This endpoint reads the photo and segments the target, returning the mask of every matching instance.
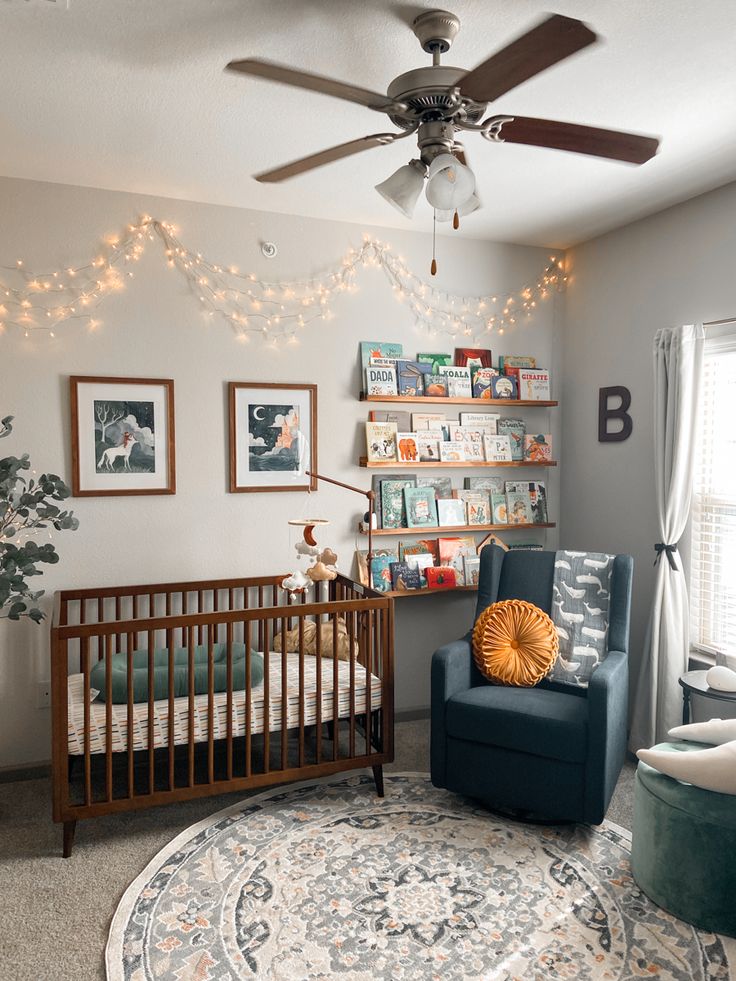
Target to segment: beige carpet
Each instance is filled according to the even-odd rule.
[[[78,823],[77,840],[72,858],[65,861],[60,858],[61,828],[52,823],[49,779],[0,784],[0,978],[4,981],[94,981],[104,978],[103,956],[110,919],[125,888],[166,843],[190,825],[244,797],[239,793]],[[390,770],[428,772],[429,721],[401,723],[396,727],[396,760]],[[634,766],[628,763],[622,774],[607,818],[630,830]]]

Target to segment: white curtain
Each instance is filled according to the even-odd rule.
[[[685,529],[689,515],[693,477],[693,460],[703,356],[704,332],[701,324],[658,330],[654,340],[654,456],[660,546],[676,546]],[[682,694],[677,678],[687,669],[689,646],[689,617],[687,588],[681,562],[675,550],[660,548],[657,554],[654,594],[634,700],[630,747],[633,751],[667,739],[667,730],[681,722]]]

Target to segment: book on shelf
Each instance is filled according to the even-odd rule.
[[[444,440],[439,443],[440,453],[440,458],[441,462],[461,462],[466,460],[465,443],[460,441]]]
[[[552,455],[551,434],[540,434],[532,435],[530,434],[525,436],[524,443],[524,459],[531,462],[542,462],[551,461]]]
[[[501,492],[491,492],[492,524],[508,524],[508,516],[506,494]]]
[[[492,355],[491,350],[487,349],[463,348],[455,348],[454,364],[458,366],[466,366],[470,368],[471,372],[476,368],[492,368]]]
[[[402,343],[368,341],[360,341],[361,361],[362,370],[367,368],[372,358],[375,359],[388,359],[395,360],[402,357],[403,351]]]
[[[457,425],[459,426],[450,426],[450,441],[459,442],[463,442],[465,449],[465,459],[474,462],[481,462],[485,460],[485,456],[483,442],[483,435],[486,430],[479,430]]]
[[[492,434],[496,434],[498,422],[500,418],[499,413],[483,412],[460,412],[459,417],[459,422],[461,426],[471,429],[486,431]]]
[[[425,353],[418,353],[416,357],[417,362],[430,365],[430,374],[436,375],[440,373],[440,367],[446,365],[451,365],[453,361],[452,355],[448,353]]]
[[[442,413],[411,413],[411,426],[412,430],[418,432],[426,430],[440,430],[445,419],[445,415]]]
[[[371,561],[370,573],[371,587],[375,590],[382,592],[387,592],[392,588],[391,573],[391,564],[397,560],[389,555],[374,555]]]
[[[453,490],[452,496],[456,499],[463,500],[466,504],[470,501],[484,503],[488,505],[489,501],[489,491],[481,489],[458,488]]]
[[[467,555],[463,557],[465,585],[476,586],[479,584],[480,558],[478,555]]]
[[[432,564],[437,564],[439,560],[438,540],[435,538],[427,539],[416,539],[406,542],[400,541],[398,545],[398,556],[401,561],[408,561],[417,556],[429,556],[432,560]],[[422,560],[419,565],[424,565],[429,564]]]
[[[405,487],[404,492],[407,521],[407,527],[413,528],[418,527],[437,527],[437,513],[434,490],[427,487]]]
[[[423,554],[415,554],[406,556],[406,561],[410,568],[416,569],[419,574],[421,588],[426,586],[426,569],[435,565],[435,560],[433,555],[425,553]]]
[[[370,410],[368,416],[368,421],[379,423],[394,423],[398,431],[408,431],[412,430],[411,412],[404,410]]]
[[[382,473],[372,475],[372,489],[374,493],[374,510],[379,528],[383,527],[382,518],[382,505],[381,484],[385,481],[403,481],[411,486],[415,486],[417,480],[416,476],[397,473],[394,474]]]
[[[505,434],[509,436],[511,448],[511,457],[513,461],[524,461],[524,438],[526,434],[526,425],[524,420],[516,418],[501,418],[498,423],[498,435]]]
[[[484,525],[493,523],[491,519],[489,499],[483,500],[466,500],[467,525]]]
[[[482,490],[490,492],[505,493],[504,478],[485,476],[472,476],[464,478],[464,488],[470,490]]]
[[[505,373],[507,366],[530,368],[536,368],[536,358],[531,356],[513,355],[500,356],[498,360],[499,368],[500,372]]]
[[[448,365],[440,367],[440,374],[444,376],[446,380],[450,397],[464,397],[468,398],[472,397],[472,390],[470,372],[468,366],[459,366]]]
[[[461,500],[452,498],[446,499],[443,498],[436,501],[438,517],[438,523],[440,527],[452,527],[463,526],[467,524],[465,502]]]
[[[416,433],[410,432],[399,432],[396,436],[397,458],[399,462],[406,463],[414,463],[419,461],[419,458]]]
[[[487,462],[512,462],[510,438],[508,434],[498,435],[492,435],[486,434],[484,437],[484,445],[485,457]]]
[[[439,373],[435,374],[434,373],[425,376],[424,382],[425,386],[424,394],[426,397],[439,398],[443,398],[448,397],[449,393],[447,379],[444,375]]]
[[[428,567],[425,572],[428,589],[453,589],[457,586],[455,568],[435,566],[433,567]]]
[[[397,361],[391,358],[371,358],[369,362],[369,367],[388,367],[396,369]]]
[[[453,494],[452,480],[450,476],[444,475],[440,476],[419,474],[417,477],[417,485],[421,487],[432,487],[435,492],[435,499],[446,498],[451,498]]]
[[[440,565],[455,569],[457,585],[465,585],[463,558],[467,555],[476,556],[475,540],[471,537],[439,538],[439,551]]]
[[[436,430],[425,430],[417,432],[417,449],[419,458],[419,462],[438,462],[440,459],[439,439]]]
[[[517,391],[518,391],[516,378],[500,375],[492,377],[491,384],[491,398],[495,399],[514,400],[518,398]]]
[[[396,369],[392,366],[377,366],[369,364],[365,370],[365,390],[368,395],[375,396],[397,396]]]
[[[529,550],[542,551],[544,547],[540,544],[536,543],[515,543],[517,544],[512,544],[507,547],[507,550]]]
[[[430,366],[414,361],[400,359],[396,361],[397,389],[399,395],[409,397],[424,397],[424,376],[430,374]]]
[[[404,496],[404,488],[414,486],[414,482],[403,478],[397,480],[381,481],[382,510],[382,525],[384,529],[398,529],[407,527],[406,520],[406,512]]]
[[[367,457],[369,461],[374,462],[397,461],[396,423],[376,423],[368,421],[366,425],[366,435]]]
[[[528,492],[530,496],[532,512],[532,523],[541,524],[549,523],[546,490],[545,482],[539,481],[507,481],[505,485],[506,491],[517,492]]]
[[[459,419],[445,419],[441,424],[438,433],[441,433],[441,439],[445,441],[450,440],[452,428],[459,425]]]
[[[421,578],[419,570],[410,566],[405,562],[398,561],[391,563],[390,567],[391,581],[391,588],[395,591],[406,591],[421,588]]]
[[[530,495],[528,491],[522,492],[506,492],[508,524],[532,524],[532,512]]]
[[[550,372],[544,369],[519,368],[518,377],[518,398],[525,400],[551,400]]]
[[[472,397],[482,400],[489,400],[493,397],[492,392],[492,387],[493,379],[500,374],[495,368],[477,368],[472,375]]]
[[[368,550],[355,549],[355,558],[356,581],[365,586],[369,586],[369,574],[367,560]],[[396,549],[386,548],[374,548],[373,553],[374,557],[379,556],[389,556],[392,561],[397,560],[399,556]]]

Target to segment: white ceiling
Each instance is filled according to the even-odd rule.
[[[418,11],[442,4],[368,0],[70,0],[70,4],[0,0],[0,175],[138,192],[279,212],[405,228],[430,229],[432,213],[423,198],[411,223],[392,209],[372,188],[411,156],[409,142],[373,149],[279,185],[259,185],[250,174],[335,144],[392,127],[384,115],[327,97],[223,72],[228,60],[255,55],[383,91],[396,74],[429,63],[408,26]],[[463,27],[446,62],[469,69],[552,10],[587,21],[604,40],[508,93],[493,106],[493,112],[546,117],[661,136],[660,154],[642,168],[539,148],[491,144],[469,133],[463,138],[485,208],[464,220],[459,234],[500,241],[566,246],[736,178],[736,3],[731,0],[447,0],[444,5],[460,16]]]

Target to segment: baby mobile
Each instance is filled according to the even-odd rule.
[[[333,580],[337,577],[337,554],[329,547],[322,548],[318,545],[314,536],[314,528],[330,524],[327,519],[308,518],[304,519],[289,519],[288,525],[303,528],[303,538],[296,542],[297,566],[292,573],[282,581],[282,587],[291,593],[303,593],[314,583],[321,583]],[[306,570],[302,571],[300,564],[306,562]]]

